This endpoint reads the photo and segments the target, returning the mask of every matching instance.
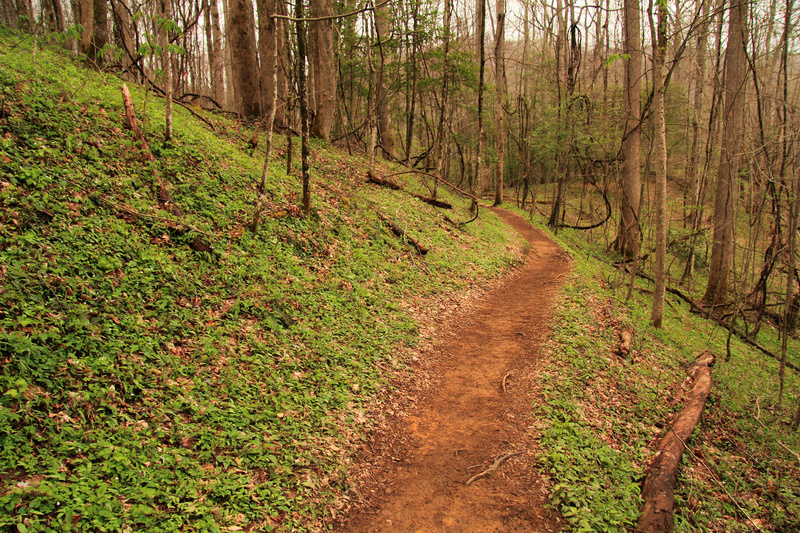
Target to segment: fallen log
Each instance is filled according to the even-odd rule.
[[[429,249],[423,246],[418,242],[407,234],[403,229],[399,227],[386,217],[382,215],[379,215],[381,220],[385,222],[393,233],[398,237],[407,241],[419,254],[424,256],[428,253]]]
[[[711,386],[710,366],[714,363],[714,355],[707,350],[701,353],[689,369],[694,385],[683,407],[673,421],[660,443],[655,457],[648,468],[648,472],[642,491],[643,508],[636,531],[646,533],[674,532],[674,489],[679,463],[687,443],[700,420]]]
[[[627,356],[631,349],[633,340],[633,332],[629,330],[623,330],[620,334],[620,344],[618,348],[617,353],[622,356]]]
[[[394,181],[376,176],[369,172],[368,173],[367,182],[383,186],[393,190],[400,190],[432,206],[444,209],[451,209],[453,208],[452,204],[434,198],[428,197],[408,191]]]

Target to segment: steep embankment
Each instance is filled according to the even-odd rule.
[[[290,529],[325,523],[324,505],[348,487],[346,456],[370,424],[361,407],[387,389],[385,371],[403,367],[404,347],[416,343],[415,310],[502,272],[521,257],[523,242],[489,212],[463,229],[448,223],[441,211],[403,193],[365,184],[366,162],[320,145],[313,146],[314,214],[308,219],[293,215],[300,184],[278,164],[266,183],[270,211],[256,235],[246,230],[255,202],[263,155],[243,150],[252,133],[219,116],[206,116],[213,128],[176,107],[174,142],[163,143],[163,102],[138,88],[130,87],[156,163],[147,164],[122,119],[121,82],[113,76],[85,71],[62,55],[38,49],[33,62],[30,39],[5,35],[0,40],[0,426],[0,530],[38,531],[97,530],[197,531]],[[432,249],[424,260],[389,230],[383,215]],[[158,171],[182,216],[160,201],[152,187]],[[457,206],[450,218],[466,218],[466,203],[456,197],[445,198]],[[277,137],[276,162],[285,155],[285,138]],[[196,251],[195,238],[201,239],[213,251]],[[409,180],[406,185],[424,193],[421,185]]]

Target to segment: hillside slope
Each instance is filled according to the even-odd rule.
[[[176,106],[174,141],[163,144],[163,101],[137,87],[130,88],[156,162],[147,164],[122,119],[121,81],[110,75],[87,71],[62,54],[40,49],[33,55],[31,38],[0,35],[0,398],[0,531],[167,531],[304,530],[322,523],[324,506],[347,488],[346,456],[370,424],[360,407],[388,389],[384,371],[402,367],[405,347],[417,343],[418,309],[501,273],[521,257],[524,243],[489,212],[463,228],[446,222],[443,212],[403,193],[365,184],[367,161],[315,143],[312,156],[313,214],[308,220],[294,214],[300,188],[298,177],[286,175],[283,163],[277,163],[266,184],[271,212],[255,235],[245,229],[255,203],[263,156],[245,149],[252,132],[223,117],[206,115],[214,129]],[[387,217],[432,249],[424,260],[390,231],[380,216]],[[154,186],[158,171],[183,217],[159,203]],[[465,219],[467,203],[457,197],[444,197],[457,206],[450,218]],[[213,250],[196,252],[189,245],[198,237]],[[285,138],[277,136],[275,159],[285,155]],[[410,179],[405,185],[422,193],[424,186]]]

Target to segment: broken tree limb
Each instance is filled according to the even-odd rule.
[[[138,125],[133,102],[132,97],[126,84],[123,82],[122,89],[122,95],[128,129],[132,131],[140,144],[148,162],[153,162],[154,158],[152,154],[141,130]]]
[[[510,458],[521,454],[523,452],[511,452],[502,454],[496,458],[493,464],[487,469],[471,477],[465,484],[469,485],[478,480],[482,478],[487,477],[496,472],[501,465]]]
[[[433,174],[426,172],[418,170],[408,170],[392,174],[387,177],[392,177],[400,175],[414,173],[412,174],[417,174],[426,175],[433,178],[437,179],[441,183],[449,187],[455,191],[463,196],[471,199],[477,202],[478,198],[471,194],[462,190],[456,186],[441,178]]]
[[[434,198],[428,197],[408,191],[400,185],[393,181],[376,176],[369,171],[367,181],[376,184],[395,190],[400,190],[432,206],[444,209],[451,209],[453,208],[452,204]]]
[[[711,386],[710,366],[714,363],[714,355],[707,350],[700,354],[696,360],[689,368],[694,384],[683,407],[673,421],[660,443],[655,457],[649,467],[642,491],[643,504],[642,513],[636,530],[645,533],[673,532],[674,528],[674,489],[679,463],[687,443],[700,420]]]
[[[180,221],[136,211],[126,205],[115,203],[102,194],[93,194],[89,197],[93,202],[103,205],[120,214],[126,215],[130,218],[135,220],[142,219],[160,223],[171,229],[181,232],[192,231],[206,236],[213,237],[213,235],[203,231],[193,226]]]
[[[746,344],[779,361],[781,360],[780,355],[770,350],[745,334],[733,328],[721,318],[711,313],[699,302],[695,301],[678,289],[667,287],[666,292],[677,296],[688,303],[692,312],[697,312],[706,319],[714,320],[722,327],[728,330],[740,340]],[[787,361],[785,363],[786,367],[800,373],[800,366]],[[637,276],[647,280],[653,283],[653,278],[641,272],[637,272]]]
[[[399,227],[384,215],[379,215],[382,221],[386,223],[394,234],[402,239],[405,239],[419,254],[424,256],[428,253],[429,249],[423,246],[418,242],[409,236],[403,229]]]
[[[126,120],[127,126],[134,134],[141,147],[147,162],[154,163],[155,159],[138,124],[136,117],[133,101],[127,85],[123,83],[121,91],[125,110]],[[153,167],[152,170],[155,182],[158,201],[168,210],[174,215],[179,218],[183,218],[183,213],[173,200],[165,183],[161,178],[161,176],[157,168]],[[214,251],[212,247],[198,236],[195,236],[189,244],[190,248],[200,252],[209,252]]]

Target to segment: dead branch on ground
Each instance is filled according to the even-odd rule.
[[[451,209],[453,208],[452,204],[434,198],[428,197],[408,191],[400,185],[393,181],[375,176],[369,171],[367,181],[376,184],[395,190],[399,190],[408,194],[432,206],[444,209]]]
[[[473,476],[467,481],[466,480],[466,485],[469,485],[478,480],[482,478],[487,477],[496,472],[501,465],[510,458],[521,454],[523,452],[511,452],[502,454],[496,458],[493,464],[487,469]]]
[[[384,215],[379,215],[381,220],[385,222],[396,236],[407,241],[420,255],[425,256],[429,251],[429,249],[423,246],[418,242],[407,234],[403,229],[399,227]]]
[[[641,517],[636,531],[647,533],[670,532],[674,530],[674,487],[676,480],[678,467],[687,442],[690,438],[701,417],[711,386],[710,366],[714,363],[714,355],[709,351],[703,351],[689,368],[694,384],[687,400],[659,444],[658,451],[648,470],[648,474],[643,487],[642,494],[643,504]]]

